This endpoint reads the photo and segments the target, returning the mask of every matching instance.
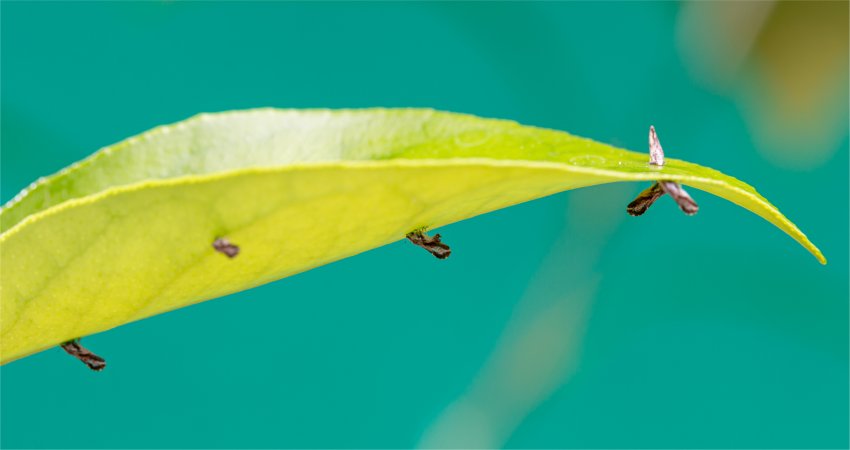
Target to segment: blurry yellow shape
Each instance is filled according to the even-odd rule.
[[[759,150],[770,161],[787,168],[808,169],[824,164],[838,148],[848,129],[848,38],[848,2],[832,1],[728,2],[691,1],[683,4],[679,17],[678,32],[679,45],[685,60],[695,77],[713,88],[734,94],[748,123]]]
[[[617,189],[598,189],[594,192],[581,191],[571,195],[565,225],[560,237],[530,284],[491,356],[464,394],[450,403],[436,421],[425,430],[419,444],[419,448],[501,448],[530,412],[567,382],[580,363],[581,344],[599,278],[594,267],[605,244],[624,217],[619,210],[607,205],[624,194]],[[587,217],[596,217],[592,221],[580,220]]]

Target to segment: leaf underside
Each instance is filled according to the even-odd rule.
[[[201,115],[170,126],[160,127],[104,149],[50,177],[38,180],[0,210],[0,362],[4,363],[62,343],[160,313],[263,284],[402,239],[412,230],[438,227],[501,208],[570,189],[619,181],[672,180],[715,194],[752,211],[779,227],[825,263],[824,257],[805,235],[749,185],[711,169],[669,158],[663,168],[649,167],[647,154],[627,151],[558,131],[519,125],[515,122],[421,109],[315,110],[263,109]],[[229,258],[214,250],[212,243],[223,236],[239,247],[238,257]]]

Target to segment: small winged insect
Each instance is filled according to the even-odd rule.
[[[640,193],[627,207],[627,212],[633,216],[639,216],[645,213],[652,204],[659,198],[665,194],[670,195],[676,202],[681,210],[688,215],[695,215],[698,211],[698,205],[682,187],[679,183],[672,181],[662,180],[652,184],[650,187]],[[655,131],[654,126],[650,126],[649,135],[649,141],[650,165],[659,166],[664,166],[664,153],[662,147]]]

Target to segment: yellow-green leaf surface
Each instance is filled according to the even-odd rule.
[[[787,233],[825,263],[822,255],[806,236],[749,185],[711,169],[669,158],[663,168],[649,167],[647,154],[627,151],[558,131],[525,126],[512,122],[423,109],[301,110],[262,109],[197,116],[176,124],[157,128],[106,148],[52,176],[37,181],[0,210],[0,301],[0,359],[4,363],[66,341],[181,307],[266,283],[402,239],[415,228],[432,228],[561,191],[610,182],[668,179],[714,194],[755,212]],[[226,237],[242,249],[232,260],[211,247],[216,237]]]

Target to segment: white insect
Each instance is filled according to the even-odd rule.
[[[650,163],[651,165],[664,166],[664,153],[662,147],[655,131],[654,126],[651,125],[649,131],[649,141]]]

